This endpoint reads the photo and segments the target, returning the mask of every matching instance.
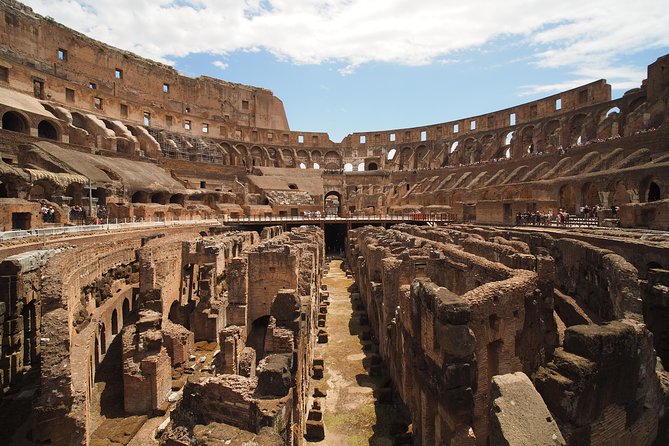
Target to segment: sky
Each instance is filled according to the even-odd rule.
[[[171,65],[186,76],[206,75],[234,82],[268,88],[283,101],[291,130],[327,132],[335,143],[350,133],[421,126],[484,114],[517,105],[604,78],[612,85],[614,98],[641,84],[648,64],[669,52],[669,6],[662,0],[242,0],[22,0],[36,12],[110,45]]]

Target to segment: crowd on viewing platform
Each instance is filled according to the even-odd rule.
[[[556,226],[560,227],[575,226],[599,226],[601,216],[603,209],[600,205],[590,207],[587,204],[579,208],[579,212],[577,215],[569,213],[563,209],[559,209],[556,213],[553,209],[547,211],[519,212],[516,215],[515,222],[516,226]],[[611,215],[615,217],[619,206],[611,205]]]

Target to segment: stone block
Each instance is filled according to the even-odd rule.
[[[323,421],[307,420],[306,425],[305,439],[312,442],[317,441],[322,441],[325,437],[325,433]]]
[[[511,374],[494,376],[492,380],[492,394],[493,400],[489,420],[489,445],[494,446],[560,446],[566,443],[556,423],[541,397],[525,374],[521,372]]]

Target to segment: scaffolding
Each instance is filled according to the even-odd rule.
[[[217,164],[223,164],[225,159],[223,149],[216,144],[199,137],[192,137],[149,127],[148,131],[156,140],[160,146],[164,156],[168,158],[185,160],[204,163]]]

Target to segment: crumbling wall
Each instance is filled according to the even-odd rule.
[[[556,350],[554,359],[538,371],[535,383],[549,409],[555,417],[568,445],[588,444],[593,446],[614,444],[625,445],[653,445],[657,434],[661,402],[658,377],[655,366],[656,359],[652,344],[652,336],[643,325],[629,320],[611,322],[604,325],[582,325],[569,327],[566,331],[563,347]]]
[[[549,354],[557,343],[550,296],[543,296],[538,288],[539,278],[536,272],[510,268],[463,251],[458,245],[442,243],[453,238],[443,235],[437,243],[421,236],[421,229],[399,226],[394,231],[368,227],[349,232],[348,255],[373,328],[378,338],[382,355],[388,363],[392,376],[404,401],[411,411],[415,434],[423,444],[485,444],[487,436],[487,413],[490,400],[490,380],[494,375],[522,370],[531,375]]]

